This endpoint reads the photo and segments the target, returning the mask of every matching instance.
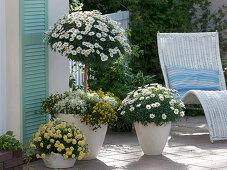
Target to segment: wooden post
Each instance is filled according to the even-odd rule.
[[[89,65],[85,64],[84,73],[84,92],[87,93],[88,85],[87,80],[88,82],[88,66]]]

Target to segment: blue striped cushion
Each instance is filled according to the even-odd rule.
[[[219,76],[219,72],[218,70],[206,69],[192,69],[188,68],[178,67],[167,66],[167,72],[169,80],[170,88],[177,90],[181,97],[188,91],[191,90],[198,90],[213,91],[217,91],[221,90],[220,88],[219,79],[218,74]]]

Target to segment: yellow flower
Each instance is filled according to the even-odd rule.
[[[77,142],[74,138],[72,141],[73,144],[76,144]]]
[[[83,153],[84,152],[80,151],[80,155],[83,155]]]
[[[62,150],[66,148],[65,147],[62,143],[60,146]]]
[[[55,140],[54,139],[50,139],[50,143],[54,143]]]
[[[68,128],[68,132],[71,132],[71,130],[72,129]]]
[[[65,135],[64,134],[63,138],[66,142],[67,139],[67,136]]]
[[[37,147],[32,143],[30,143],[30,147],[35,148]]]
[[[55,142],[58,144],[60,144],[60,142],[58,141]]]
[[[67,134],[68,137],[72,137],[72,134],[70,133]]]
[[[61,127],[58,125],[57,124],[56,129],[59,129]]]
[[[35,137],[39,137],[40,135],[40,133],[36,132],[35,135]]]
[[[49,160],[47,159],[44,160],[47,162],[49,162]]]
[[[55,129],[52,129],[52,133],[55,133]]]
[[[72,151],[75,149],[71,146],[70,149]]]
[[[58,118],[57,117],[57,121],[60,121],[62,119]]]
[[[81,141],[78,141],[78,145],[81,145]]]
[[[44,136],[44,138],[48,139],[49,138],[49,134],[47,133],[45,133]]]
[[[70,143],[72,141],[69,139],[68,138],[67,143]]]
[[[80,147],[79,146],[78,151],[81,151],[83,149]]]
[[[53,145],[56,147],[58,147],[58,144],[56,143]]]
[[[51,147],[51,145],[49,145],[48,144],[47,149],[50,149]]]
[[[86,153],[86,156],[89,156],[89,153]]]
[[[59,130],[57,130],[56,133],[59,134],[62,132]]]
[[[56,154],[54,152],[51,152],[51,157],[52,157]]]
[[[63,157],[64,155],[64,159],[68,159],[68,155],[64,154]]]
[[[57,150],[59,152],[63,151],[62,150],[62,149],[58,147]]]
[[[76,139],[81,139],[82,137],[82,135],[80,134],[78,135],[76,135]]]
[[[71,149],[67,148],[64,150],[68,151]]]
[[[45,155],[44,152],[41,156],[42,159],[45,159]]]
[[[85,141],[81,141],[81,146],[83,147],[85,145]]]
[[[75,154],[72,154],[72,158],[75,158]]]
[[[60,134],[59,133],[58,138],[62,138],[62,134]]]
[[[62,122],[62,127],[65,128],[66,126],[66,122]]]
[[[56,138],[59,136],[56,134],[53,135],[55,139]]]
[[[44,148],[43,147],[43,143],[40,143],[40,147]]]
[[[38,159],[42,157],[38,154],[36,154],[36,158]]]
[[[79,155],[78,160],[81,160],[82,158],[82,156],[80,156]]]

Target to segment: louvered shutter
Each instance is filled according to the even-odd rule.
[[[42,42],[43,32],[46,30],[48,22],[48,0],[20,0],[20,20],[21,28],[20,26],[21,62],[21,101],[22,123],[22,127],[23,131],[22,134],[24,143],[27,143],[32,136],[33,133],[35,133],[40,125],[47,122],[48,117],[45,115],[36,114],[39,110],[41,105],[40,98],[48,97],[48,49],[47,44]]]

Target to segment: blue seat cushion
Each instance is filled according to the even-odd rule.
[[[219,72],[218,70],[208,69],[196,69],[186,68],[180,67],[166,66],[168,77],[170,88],[177,90],[181,98],[187,91],[191,90],[195,90],[214,91],[220,91],[219,76]]]

